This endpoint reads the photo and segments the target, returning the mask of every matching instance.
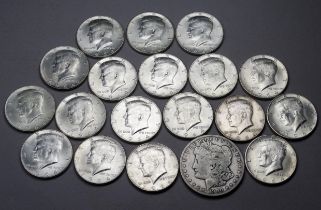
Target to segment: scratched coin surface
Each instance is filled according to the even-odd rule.
[[[99,131],[103,126],[105,122],[106,118],[106,112],[105,107],[101,100],[92,94],[82,92],[70,95],[63,99],[57,108],[55,117],[58,128],[64,133],[68,136],[74,138],[87,138],[93,135]]]
[[[262,182],[269,184],[277,184],[285,181],[291,177],[294,172],[296,168],[297,163],[297,159],[295,151],[289,143],[280,137],[272,135],[270,136],[263,135],[256,138],[249,144],[245,154],[245,160],[246,166],[250,174],[256,179]]]
[[[194,138],[203,134],[209,129],[212,123],[213,119],[213,111],[211,106],[207,100],[201,96],[197,94],[189,92],[185,92],[176,95],[169,99],[164,108],[163,113],[163,118],[165,125],[170,132],[180,137],[185,138]]]
[[[84,141],[78,148],[75,153],[74,160],[75,168],[79,176],[88,182],[95,184],[105,184],[111,182],[117,178],[122,172],[125,166],[126,162],[126,155],[124,149],[120,143],[110,137],[104,136],[94,136]]]
[[[80,85],[84,81],[88,74],[89,70],[89,64],[87,58],[83,52],[75,48],[67,46],[60,46],[62,47],[57,47],[53,49],[46,53],[41,62],[40,66],[40,70],[41,76],[45,83],[54,88],[59,89],[65,89],[65,90],[74,88]]]
[[[224,96],[231,92],[237,84],[238,74],[235,66],[229,59],[224,56],[217,54],[208,54],[200,57],[195,60],[191,66],[189,72],[189,80],[191,85],[195,91],[202,95],[206,97],[212,98],[216,98]]]
[[[250,58],[245,62],[241,68],[240,74],[239,76],[242,87],[250,94],[256,97],[261,98],[273,98],[281,93],[286,88],[288,80],[288,76],[287,71],[284,65],[277,59],[271,56],[267,55],[257,55]]]
[[[161,126],[162,120],[162,116],[160,110],[154,102],[147,98],[139,96],[133,96],[124,99],[117,104],[114,108],[111,115],[111,122],[112,128],[117,135],[122,139],[126,141],[135,143],[142,142],[146,141],[152,138],[159,130]]]
[[[244,163],[242,154],[236,145],[231,141],[222,136],[214,135],[204,135],[206,136],[201,136],[191,141],[184,149],[181,155],[180,162],[180,172],[185,183],[193,190],[203,195],[210,196],[219,196],[228,193],[236,188],[240,183],[243,177],[244,171]]]
[[[129,42],[130,46],[140,53],[149,54],[153,54],[161,52],[166,50],[171,44],[174,38],[174,30],[172,25],[170,21],[164,16],[160,14],[151,12],[147,12],[138,15],[131,20],[127,28],[127,38]]]
[[[270,104],[267,111],[267,119],[270,126],[277,134],[285,138],[290,139],[297,139],[302,138],[308,135],[313,131],[316,126],[317,122],[317,113],[315,108],[313,104],[306,98],[300,95],[290,93],[288,94],[283,94],[275,98]]]
[[[110,56],[116,53],[120,49],[123,44],[124,40],[124,34],[123,30],[121,26],[117,21],[112,18],[104,16],[94,16],[84,21],[80,26],[77,32],[77,37],[76,35],[78,45],[81,50],[86,54],[93,57],[105,57]]]
[[[21,161],[23,166],[27,172],[34,176],[41,178],[50,178],[56,176],[60,174],[67,169],[71,161],[73,153],[72,146],[70,142],[66,136],[60,132],[53,130],[43,130],[36,132],[29,137],[24,143],[21,149]]]
[[[185,66],[181,60],[174,56],[169,54],[157,54],[147,58],[141,65],[139,71],[139,81],[144,90],[150,94],[155,96],[162,97],[168,97],[173,95],[177,93],[182,90],[186,83],[187,79],[187,71]]]
[[[256,101],[251,98],[243,96],[232,96],[225,99],[219,106],[216,110],[215,115],[215,123],[219,131],[226,137],[232,140],[237,141],[247,141],[252,139],[259,135],[263,129],[265,124],[265,116],[264,112],[262,108]]]
[[[137,187],[145,191],[159,191],[169,187],[175,180],[177,176],[179,167],[177,158],[175,154],[171,149],[164,145],[157,143],[146,143],[139,146],[132,151],[128,158],[126,166],[127,174],[131,182]]]
[[[54,99],[50,93],[44,89],[40,87],[36,86],[25,86],[18,89],[11,93],[6,102],[5,107],[5,115],[9,123],[15,128],[21,131],[35,131],[40,129],[46,126],[52,119],[55,113],[55,103]]]
[[[176,30],[176,37],[179,44],[183,49],[193,54],[206,54],[211,52],[218,48],[223,40],[223,29],[221,23],[213,16],[209,14],[202,12],[196,12],[189,14],[182,18],[179,23]]]
[[[124,59],[119,57],[109,57],[103,59],[99,61],[94,65],[90,71],[88,78],[89,84],[90,89],[94,92],[94,94],[103,99],[111,101],[120,100],[126,97],[132,93],[136,86],[137,82],[137,75],[136,71],[134,67],[131,63]]]

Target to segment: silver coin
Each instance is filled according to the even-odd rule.
[[[55,117],[56,117],[57,126],[58,126],[60,130],[68,136],[74,138],[87,138],[97,133],[103,126],[105,122],[106,118],[106,112],[104,104],[95,96],[91,94],[87,93],[75,93],[70,95],[63,99],[57,108]]]
[[[124,33],[122,28],[120,24],[115,20],[109,17],[103,16],[94,16],[84,21],[80,26],[77,32],[77,39],[78,45],[83,52],[90,56],[95,57],[106,57],[114,54],[120,49],[123,44],[124,40]]]
[[[126,97],[132,93],[136,86],[137,82],[137,76],[136,71],[133,65],[125,59],[117,57],[109,57],[103,59],[99,61],[94,65],[90,71],[88,79],[90,88],[97,96],[103,99],[113,101],[122,99]]]
[[[126,141],[135,143],[142,142],[146,141],[152,138],[159,130],[161,126],[162,120],[161,112],[155,103],[148,99],[140,96],[133,96],[124,99],[117,104],[114,108],[111,115],[111,122],[112,128],[117,135],[121,138]]]
[[[67,137],[60,132],[53,130],[41,130],[31,135],[24,143],[21,149],[21,160],[22,164],[26,171],[35,176],[41,178],[50,178],[56,176],[66,170],[70,163],[72,158],[72,146],[70,142]]]
[[[40,66],[40,70],[41,76],[45,83],[54,88],[59,89],[71,89],[76,87],[82,83],[88,75],[89,69],[89,64],[87,58],[83,52],[75,48],[67,46],[60,46],[62,47],[57,47],[53,49],[46,53],[41,62]]]
[[[180,172],[185,183],[193,190],[203,195],[210,196],[219,196],[228,193],[237,187],[240,183],[243,177],[244,171],[244,162],[242,154],[236,145],[229,140],[221,136],[215,135],[206,135],[197,138],[190,142],[184,149],[181,155],[180,162]]]
[[[295,94],[282,94],[273,100],[270,104],[267,111],[267,119],[270,126],[277,134],[285,138],[290,139],[297,139],[302,138],[308,135],[313,131],[316,126],[317,122],[317,113],[315,108],[309,100],[302,96]]]
[[[245,160],[246,166],[251,175],[256,179],[262,182],[269,184],[275,184],[283,182],[290,178],[296,169],[297,161],[296,153],[290,144],[283,139],[277,136],[264,136],[266,135],[258,137],[249,144],[245,154]]]
[[[147,58],[141,65],[139,71],[139,81],[142,86],[149,94],[160,97],[168,97],[173,95],[177,93],[182,90],[186,83],[187,79],[187,71],[185,66],[181,60],[174,56],[169,54],[157,54]]]
[[[126,166],[127,174],[131,182],[137,187],[145,191],[159,191],[169,187],[175,180],[177,176],[179,167],[177,158],[175,154],[171,149],[164,145],[157,143],[146,143],[139,146],[135,149],[131,153],[128,158]]]
[[[55,113],[55,103],[54,99],[51,94],[44,89],[40,87],[36,86],[26,86],[18,89],[11,93],[6,102],[5,107],[5,115],[9,123],[15,128],[22,131],[35,131],[40,129],[46,126],[52,119]]]
[[[185,138],[194,138],[203,134],[209,129],[212,123],[213,119],[213,111],[211,106],[207,100],[201,96],[195,93],[185,92],[186,93],[181,93],[174,96],[168,101],[164,108],[163,112],[163,116],[165,125],[170,132],[180,137]]]
[[[131,46],[137,51],[141,53],[148,54],[153,54],[161,52],[166,50],[171,44],[174,38],[174,30],[172,25],[170,21],[164,16],[160,14],[151,12],[147,12],[138,15],[131,20],[127,28],[127,38]]]
[[[219,131],[226,137],[232,140],[237,141],[247,141],[252,139],[259,135],[263,129],[265,124],[265,115],[263,110],[261,106],[254,100],[248,97],[242,96],[231,96],[224,100],[216,110],[215,115],[215,123]]]
[[[231,92],[237,84],[238,76],[237,71],[235,66],[229,59],[224,56],[217,54],[208,54],[200,57],[195,60],[191,66],[189,72],[189,80],[192,87],[200,94],[206,97],[212,98],[216,98],[224,96]]]
[[[88,182],[96,184],[105,184],[110,182],[116,179],[122,172],[125,166],[126,162],[126,156],[123,146],[115,140],[109,137],[103,136],[94,136],[84,141],[78,148],[75,153],[74,160],[75,168],[80,177]]]
[[[183,49],[193,54],[204,54],[209,53],[213,51],[218,48],[223,40],[223,29],[221,23],[213,16],[209,14],[202,12],[195,12],[190,14],[189,14],[182,18],[179,23],[176,30],[176,37],[179,44]]]
[[[285,67],[280,61],[273,57],[268,55],[258,55],[250,58],[244,63],[239,74],[240,82],[243,88],[250,94],[256,97],[261,98],[272,98],[280,94],[286,87],[288,80],[288,75]]]

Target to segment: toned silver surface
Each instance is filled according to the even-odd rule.
[[[82,92],[70,95],[63,99],[57,108],[55,117],[58,128],[69,137],[78,138],[87,138],[97,133],[103,126],[105,122],[106,118],[106,112],[105,107],[101,100],[92,94]]]
[[[272,98],[280,94],[286,88],[288,80],[288,76],[287,71],[284,65],[280,61],[273,57],[268,55],[257,55],[250,58],[242,65],[239,77],[242,87],[250,94],[256,97],[261,98]]]
[[[80,26],[77,32],[77,37],[76,35],[78,45],[81,50],[86,54],[93,57],[105,57],[110,56],[116,53],[120,49],[123,44],[124,40],[124,34],[123,30],[121,26],[117,21],[112,18],[104,16],[94,16],[84,21]]]
[[[243,177],[244,171],[244,163],[242,154],[236,145],[232,142],[224,137],[216,135],[204,135],[206,136],[201,136],[188,143],[181,154],[180,163],[180,172],[185,183],[193,190],[203,195],[210,196],[219,196],[228,193],[237,187],[240,183]]]
[[[245,155],[245,160],[246,166],[251,175],[256,179],[262,182],[269,184],[277,184],[285,181],[291,177],[294,172],[296,168],[297,163],[297,159],[295,151],[289,143],[280,137],[272,135],[268,136],[263,135],[258,137],[251,142],[248,146]]]
[[[34,176],[41,178],[50,178],[56,176],[66,170],[71,161],[72,157],[72,146],[70,142],[66,136],[60,132],[53,130],[43,130],[36,132],[29,137],[24,143],[21,149],[21,161],[23,166],[27,172]]]
[[[218,48],[223,40],[223,29],[221,23],[213,16],[207,13],[201,12],[196,12],[189,14],[182,18],[179,23],[176,30],[176,37],[179,44],[183,49],[193,54],[206,54],[211,52]]]
[[[141,85],[149,94],[160,97],[168,97],[173,95],[177,93],[182,90],[186,83],[187,79],[187,71],[185,66],[181,60],[174,56],[169,54],[157,54],[147,58],[141,65],[139,71],[139,81]]]
[[[211,106],[207,100],[201,96],[197,94],[189,92],[185,92],[176,95],[171,98],[166,104],[163,111],[163,118],[165,125],[170,132],[180,137],[185,138],[194,138],[203,134],[209,129],[212,123],[213,119],[213,111]]]
[[[151,12],[147,12],[138,15],[131,20],[127,28],[127,38],[130,45],[132,47],[136,50],[141,53],[148,54],[152,54],[159,53],[166,50],[171,44],[174,38],[174,30],[172,25],[170,21],[164,16],[160,14]]]
[[[50,93],[43,88],[36,86],[25,86],[18,89],[11,93],[6,102],[5,107],[5,115],[9,123],[15,128],[21,131],[35,131],[40,129],[46,126],[52,119],[55,113],[55,103],[54,99]]]
[[[283,94],[275,98],[270,104],[267,111],[267,119],[270,126],[277,134],[285,138],[290,139],[297,139],[302,138],[308,135],[313,131],[316,126],[317,122],[317,113],[315,108],[313,104],[309,100],[304,97],[300,95],[290,93],[288,94]]]
[[[152,138],[159,130],[161,126],[162,121],[162,117],[161,113],[159,109],[155,103],[149,99],[141,96],[133,96],[124,99],[117,104],[114,108],[111,115],[111,124],[114,131],[119,137],[126,141],[135,143],[142,142],[146,141]]]
[[[216,98],[224,96],[231,92],[234,88],[237,83],[238,78],[238,74],[235,65],[229,59],[224,56],[217,54],[206,54],[196,59],[192,64],[189,71],[189,80],[191,85],[195,91],[202,95],[206,97],[212,98]]]
[[[67,46],[61,46],[53,49],[46,53],[41,62],[40,66],[40,70],[41,76],[45,83],[54,88],[59,89],[63,89],[65,90],[74,88],[80,85],[84,81],[88,74],[89,70],[89,64],[87,58],[83,52],[75,48]]]
[[[241,96],[232,96],[225,99],[218,107],[215,112],[215,123],[219,131],[226,137],[232,140],[237,141],[247,141],[252,139],[259,135],[263,129],[265,124],[265,115],[263,110],[261,106],[256,101],[249,97]]]
[[[171,149],[164,145],[157,143],[146,143],[139,146],[132,151],[128,158],[126,166],[127,174],[131,182],[137,187],[145,191],[159,191],[169,187],[175,180],[177,176],[179,167],[177,158],[175,154]]]
[[[94,92],[94,94],[103,99],[111,101],[120,100],[126,97],[132,93],[136,86],[137,82],[137,74],[135,69],[133,65],[128,61],[122,58],[118,57],[109,57],[101,60],[96,63],[91,69],[88,77],[89,85],[90,89]]]
[[[81,143],[75,153],[74,162],[75,168],[79,176],[88,182],[96,184],[105,184],[111,182],[117,178],[122,172],[125,166],[126,162],[126,155],[124,149],[120,143],[110,137],[104,136],[95,136],[88,139]]]

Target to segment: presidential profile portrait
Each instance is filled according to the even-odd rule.
[[[101,50],[107,48],[112,48],[113,40],[112,41],[113,35],[113,25],[110,21],[103,19],[96,19],[89,22],[88,27],[88,32],[87,37],[88,35],[89,42],[95,46],[95,50]]]
[[[252,61],[253,65],[253,68],[250,74],[251,74],[252,81],[256,84],[261,91],[276,84],[276,80],[275,79],[278,69],[276,63],[272,60],[268,58],[257,58]]]
[[[154,83],[155,81],[156,89],[158,89],[175,84],[174,83],[174,79],[178,71],[178,66],[177,62],[173,59],[168,57],[158,57],[154,59],[154,63],[153,67],[151,71],[151,79]]]
[[[213,30],[213,23],[211,19],[205,16],[196,16],[189,18],[187,22],[188,26],[187,27],[187,33],[188,37],[192,42],[193,40],[193,45],[197,47],[204,45],[212,44],[213,42],[211,36],[211,34]]]
[[[200,75],[205,86],[213,88],[215,90],[228,80],[226,78],[225,75],[225,64],[220,58],[210,57],[199,62],[201,69]]]
[[[151,105],[142,100],[134,100],[126,103],[126,111],[124,116],[125,120],[125,126],[130,128],[131,130],[131,134],[133,135],[145,129],[149,128],[149,122],[148,122],[151,115]]]
[[[162,18],[155,16],[143,16],[138,22],[138,35],[141,40],[144,40],[144,46],[150,46],[158,44],[160,44],[162,36],[165,31],[165,24],[162,19]]]
[[[89,126],[94,122],[93,111],[93,103],[89,98],[82,96],[78,96],[73,98],[66,103],[67,109],[67,113],[69,121],[72,125],[79,127],[81,131],[88,127]]]
[[[242,99],[238,99],[227,102],[227,119],[230,127],[236,128],[238,133],[239,134],[240,134],[245,130],[250,127],[253,126],[252,118],[253,114],[253,108],[251,104],[251,103],[246,100]]]
[[[175,100],[176,108],[176,114],[177,120],[179,124],[183,124],[186,130],[187,131],[194,127],[196,125],[200,123],[201,123],[201,116],[200,118],[201,110],[201,104],[199,100],[195,97],[191,96],[185,96]]]
[[[124,63],[120,61],[116,60],[111,60],[101,64],[99,68],[100,68],[100,79],[102,83],[102,86],[106,87],[110,89],[111,93],[113,93],[125,85],[126,85],[125,79],[126,71],[126,67]]]

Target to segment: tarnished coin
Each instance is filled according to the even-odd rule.
[[[106,112],[104,104],[95,96],[91,94],[82,92],[84,93],[76,93],[68,96],[62,100],[57,109],[55,117],[56,119],[57,125],[61,131],[70,137],[77,138],[87,138],[97,133],[103,126],[105,122],[106,118]]]
[[[50,178],[62,173],[66,169],[70,163],[72,158],[72,146],[70,142],[66,136],[60,132],[53,130],[41,130],[31,135],[24,143],[21,149],[21,161],[23,166],[28,172],[34,176],[41,178]]]
[[[157,133],[161,126],[162,118],[161,113],[159,109],[155,103],[148,99],[140,96],[133,96],[124,99],[117,104],[114,108],[111,115],[111,124],[114,131],[119,137],[126,141],[135,143],[142,142],[146,141],[150,139]]]
[[[317,122],[317,113],[315,108],[309,100],[302,96],[295,94],[282,94],[273,100],[270,104],[267,111],[267,116],[268,122],[271,128],[279,135],[285,138],[292,139],[297,139],[302,138],[308,135],[313,131],[316,126]]]
[[[229,140],[221,136],[215,135],[205,135],[197,138],[190,142],[184,149],[181,155],[180,162],[180,170],[183,180],[190,188],[198,193],[208,196],[219,196],[228,193],[237,187],[240,183],[243,177],[244,171],[244,163],[242,154],[236,145]]]
[[[26,86],[18,89],[13,92],[8,98],[5,105],[5,115],[9,123],[15,128],[22,131],[33,131],[38,130],[46,126],[50,122],[54,115],[55,111],[55,103],[54,99],[51,94],[44,89],[40,87],[36,86]]]
[[[53,49],[46,53],[41,62],[40,66],[40,70],[41,76],[45,83],[54,88],[59,89],[71,89],[76,87],[82,83],[88,75],[89,69],[89,64],[87,58],[83,52],[75,48],[67,46],[60,46],[62,47],[57,47]]]
[[[258,137],[249,144],[245,154],[245,160],[246,166],[251,175],[256,179],[262,182],[269,184],[275,184],[283,182],[290,178],[294,172],[296,168],[297,162],[296,154],[294,150],[290,144],[283,139],[277,136],[267,136],[263,135],[263,136]]]
[[[195,90],[200,94],[206,97],[213,98],[217,98],[226,95],[232,91],[237,83],[238,77],[237,71],[235,66],[229,59],[224,56],[216,54],[208,54],[200,57],[195,60],[191,66],[189,72],[189,80],[194,90]]]
[[[185,16],[179,23],[176,30],[176,37],[179,44],[183,49],[193,54],[205,54],[209,53],[213,51],[219,47],[223,39],[223,29],[221,23],[213,16],[209,14],[202,12],[195,12]]]
[[[160,14],[151,12],[147,12],[136,16],[130,22],[127,28],[127,38],[131,46],[136,50],[141,53],[148,54],[153,54],[161,52],[166,50],[171,44],[174,38],[174,30],[172,25],[170,21],[164,16]]]
[[[106,57],[114,54],[120,49],[123,44],[124,40],[124,33],[122,28],[120,24],[115,20],[109,17],[103,16],[95,16],[88,19],[81,24],[77,32],[77,39],[78,45],[83,52],[90,56],[95,57]]]
[[[80,177],[88,182],[96,184],[105,184],[110,182],[117,178],[122,172],[125,166],[126,162],[126,155],[124,150],[120,143],[110,137],[102,136],[94,136],[84,141],[78,148],[75,154],[74,160],[75,168]]]
[[[173,95],[177,93],[182,90],[186,83],[187,79],[187,71],[185,66],[181,60],[174,56],[169,54],[157,54],[147,58],[141,65],[139,71],[139,81],[142,86],[149,94],[160,97],[168,97]]]
[[[171,149],[164,145],[157,143],[146,143],[139,146],[135,149],[131,153],[128,158],[126,166],[127,173],[129,178],[134,185],[139,188],[146,191],[159,191],[169,187],[175,180],[177,176],[179,167],[177,158],[175,154]]]
[[[211,106],[207,100],[201,96],[195,93],[185,92],[186,93],[181,93],[174,96],[168,101],[164,108],[163,112],[163,116],[165,125],[170,132],[180,137],[185,138],[193,138],[201,135],[205,133],[210,127],[212,123],[213,119],[213,111]]]
[[[250,58],[245,62],[241,68],[240,74],[239,76],[242,87],[250,94],[256,97],[261,98],[272,98],[280,94],[286,87],[288,80],[288,75],[285,67],[280,61],[273,57],[268,55],[258,55]]]
[[[113,101],[122,99],[130,95],[135,88],[137,83],[137,76],[136,71],[133,65],[125,59],[117,57],[109,57],[103,59],[99,61],[94,65],[90,71],[88,79],[89,81],[89,85],[92,91],[99,97],[103,99]]]
[[[263,129],[265,124],[265,115],[263,110],[261,106],[254,100],[248,97],[242,96],[231,96],[224,100],[217,109],[215,113],[215,122],[218,129],[224,136],[232,140],[237,141],[247,141],[252,139],[259,135]]]

